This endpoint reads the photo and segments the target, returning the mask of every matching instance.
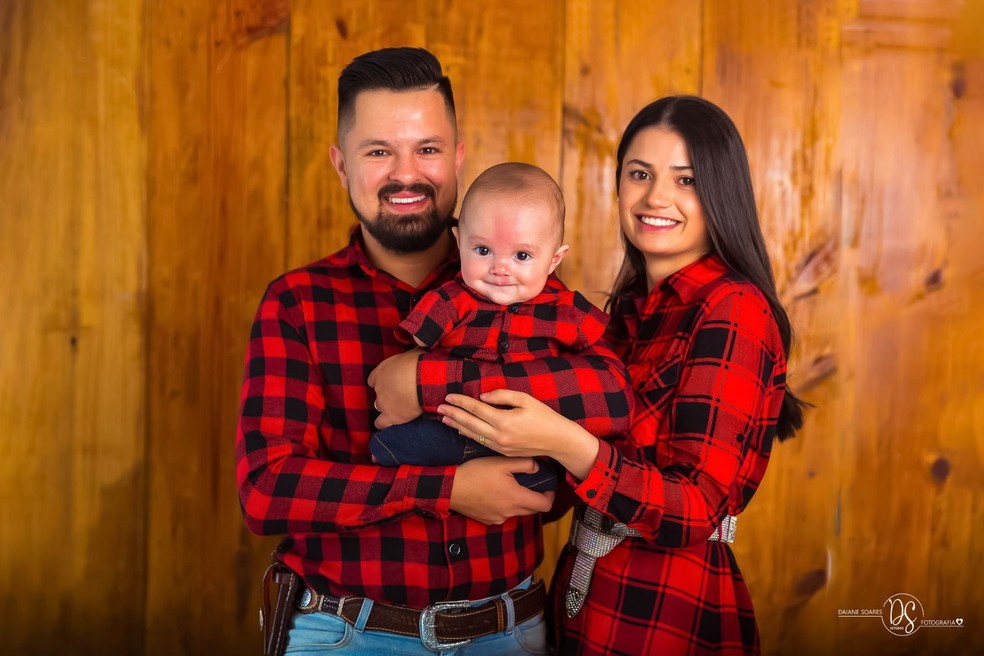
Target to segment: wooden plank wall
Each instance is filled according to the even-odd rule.
[[[0,623],[4,654],[149,654],[259,653],[259,576],[276,541],[252,536],[242,526],[234,482],[233,442],[243,350],[255,304],[271,277],[339,248],[354,221],[326,154],[334,136],[336,74],[352,57],[371,48],[402,44],[428,47],[441,58],[454,82],[467,155],[461,190],[486,166],[509,158],[536,162],[562,182],[568,201],[568,240],[574,249],[560,273],[599,304],[619,263],[614,212],[613,154],[621,128],[641,105],[666,92],[700,93],[724,106],[745,136],[776,273],[798,335],[791,380],[815,406],[800,437],[779,447],[764,486],[742,521],[734,550],[751,586],[767,653],[980,653],[983,647],[984,465],[984,257],[984,188],[975,178],[984,164],[984,0],[704,0],[565,0],[481,3],[429,0],[198,0],[186,2],[3,0],[0,10],[0,286],[6,295],[0,365]],[[900,591],[917,597],[928,619],[963,619],[961,628],[922,628],[910,637],[892,636],[877,618],[840,617],[844,610],[876,608]],[[548,529],[548,563],[564,541],[566,521]]]

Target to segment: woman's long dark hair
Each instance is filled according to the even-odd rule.
[[[792,338],[790,321],[779,299],[771,264],[760,227],[745,148],[735,125],[723,110],[705,99],[694,96],[669,96],[652,102],[637,113],[624,130],[617,151],[616,186],[620,185],[623,162],[626,152],[638,133],[645,128],[661,127],[679,134],[687,145],[694,173],[695,186],[714,253],[732,270],[746,278],[762,291],[776,320],[784,349],[788,357]],[[648,290],[644,255],[622,233],[625,256],[607,305],[616,334],[625,332],[625,317],[635,309],[628,299],[634,296],[645,296]],[[792,436],[802,426],[805,403],[793,394],[787,383],[777,427],[778,439],[783,440]]]

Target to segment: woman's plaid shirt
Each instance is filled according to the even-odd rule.
[[[515,518],[497,526],[487,526],[448,510],[455,467],[380,467],[371,463],[368,444],[376,414],[366,379],[378,362],[407,348],[393,330],[423,293],[452,279],[459,269],[456,258],[434,273],[416,290],[370,264],[356,230],[349,245],[334,255],[281,276],[270,284],[258,308],[247,350],[237,440],[237,478],[246,525],[257,534],[287,534],[277,556],[317,591],[336,595],[363,595],[378,601],[423,607],[437,601],[480,598],[504,592],[531,575],[543,556],[540,516]],[[626,369],[610,350],[600,346],[582,354],[512,364],[451,362],[425,353],[418,369],[422,406],[432,412],[450,390],[475,395],[480,390],[508,387],[527,391],[576,420],[584,406],[573,398],[587,394],[605,398],[614,433],[629,422]],[[561,282],[551,279],[551,287],[563,289]]]
[[[719,259],[710,255],[668,277],[638,304],[639,315],[629,322],[630,341],[624,350],[637,396],[632,428],[627,436],[610,444],[603,442],[593,469],[582,483],[570,479],[580,500],[641,532],[643,537],[628,539],[597,563],[586,605],[572,621],[561,612],[564,654],[757,652],[758,638],[750,598],[729,545],[707,540],[724,516],[740,514],[760,484],[769,459],[786,380],[786,358],[776,323],[766,300],[756,287],[730,273]],[[560,580],[569,580],[570,553],[556,573]]]

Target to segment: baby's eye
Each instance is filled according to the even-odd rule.
[[[516,254],[517,259],[524,262],[532,259],[532,256],[529,252],[521,251]]]
[[[480,256],[488,256],[491,252],[489,248],[484,246],[478,246],[474,248],[474,252]]]

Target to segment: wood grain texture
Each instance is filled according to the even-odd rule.
[[[143,573],[145,569],[145,324],[146,320],[144,180],[146,141],[142,128],[142,8],[50,2],[8,2],[0,10],[0,195],[2,199],[0,281],[8,294],[0,360],[0,419],[6,438],[0,473],[0,616],[5,650],[15,653],[125,651],[140,642],[143,632]],[[138,603],[120,603],[126,592]]]
[[[267,282],[283,270],[285,259],[285,219],[287,12],[283,4],[230,2],[155,6],[150,20],[155,26],[150,49],[152,97],[149,128],[153,147],[149,171],[151,180],[150,283],[153,305],[150,339],[150,453],[148,613],[147,654],[236,652],[257,644],[258,578],[276,542],[251,537],[242,525],[234,474],[234,438],[245,341],[259,298]]]
[[[0,5],[0,280],[8,294],[0,353],[0,421],[6,437],[0,464],[0,626],[4,653],[258,654],[259,578],[277,539],[251,536],[242,525],[234,479],[234,435],[244,348],[256,303],[273,276],[339,249],[355,221],[327,154],[335,136],[337,75],[355,55],[382,46],[425,46],[441,59],[454,84],[466,157],[459,192],[489,165],[511,158],[539,164],[559,180],[567,197],[567,241],[573,248],[559,273],[600,305],[620,263],[613,174],[615,149],[622,126],[647,102],[666,93],[701,93],[728,110],[745,138],[766,237],[797,336],[790,381],[814,407],[800,436],[777,447],[764,484],[741,521],[734,551],[753,595],[766,653],[978,653],[984,650],[984,594],[975,574],[983,564],[984,342],[979,338],[984,300],[984,186],[977,181],[984,164],[984,0],[826,0],[676,3],[636,0],[472,3],[455,0],[209,0],[127,3],[7,0]],[[878,608],[897,591],[917,596],[928,619],[964,618],[964,629],[923,628],[907,639],[890,635],[878,619],[839,619],[841,609]],[[566,538],[566,519],[547,527],[545,578]]]

